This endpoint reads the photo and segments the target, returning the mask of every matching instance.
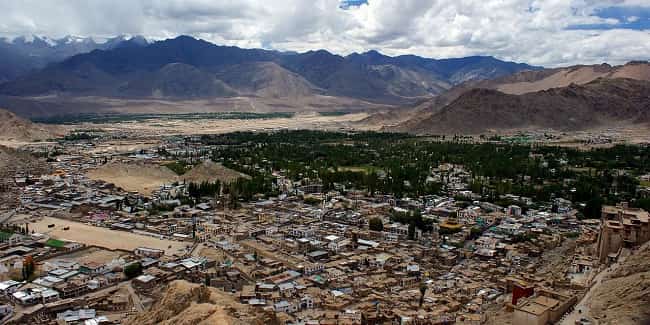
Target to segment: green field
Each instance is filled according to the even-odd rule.
[[[66,244],[63,241],[55,239],[48,239],[45,245],[48,246],[56,248],[61,248]]]

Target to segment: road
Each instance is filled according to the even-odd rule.
[[[144,306],[141,300],[139,295],[136,293],[131,284],[131,282],[130,282],[125,286],[132,298],[133,304],[137,311],[140,312],[144,311]]]

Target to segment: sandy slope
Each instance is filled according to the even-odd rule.
[[[158,189],[162,184],[175,182],[177,176],[166,167],[157,165],[147,164],[134,164],[112,163],[88,171],[86,174],[89,178],[101,180],[111,183],[127,191],[136,191],[144,195],[150,195],[153,191]]]
[[[594,324],[650,324],[650,243],[646,243],[641,248],[624,259],[612,265],[597,275],[594,279],[594,284],[584,297],[575,307],[573,312],[564,317],[562,325],[573,325],[579,318],[586,318],[596,322]]]
[[[206,161],[201,164],[196,166],[189,171],[182,175],[178,176],[168,168],[164,166],[154,164],[136,163],[131,164],[121,163],[110,163],[88,171],[85,175],[92,179],[102,180],[113,184],[127,191],[136,191],[144,195],[150,195],[155,190],[159,189],[161,185],[184,180],[199,183],[205,181],[212,181],[219,180],[227,183],[239,178],[250,178],[250,176],[246,175],[225,167],[220,164],[209,161]]]
[[[277,320],[264,315],[250,307],[237,302],[230,296],[213,288],[209,288],[182,280],[178,280],[170,283],[168,287],[163,291],[162,296],[149,310],[128,319],[124,324],[129,325],[161,324],[165,325],[192,324],[222,324],[226,325],[253,324],[278,324]]]
[[[551,88],[566,87],[572,84],[576,84],[580,85],[588,83],[598,78],[627,78],[639,80],[650,80],[650,65],[638,63],[629,63],[625,65],[611,68],[604,66],[589,66],[573,67],[562,69],[555,73],[540,80],[524,82],[505,83],[497,86],[496,89],[507,94],[514,94],[518,95],[531,92],[546,90]]]
[[[591,309],[591,316],[599,319],[599,324],[650,324],[650,245],[646,245],[641,249],[630,256],[616,269],[602,280],[602,284],[596,287],[590,301]]]
[[[217,180],[228,183],[240,178],[250,178],[250,176],[225,167],[220,164],[207,160],[202,163],[194,167],[189,171],[177,178],[193,182],[197,182],[208,181],[213,182]]]
[[[18,150],[0,145],[0,178],[7,177],[12,177],[14,172],[19,171],[39,175],[43,173],[49,172],[49,167],[43,159],[39,159],[26,152],[18,151]]]
[[[0,109],[0,140],[28,141],[43,140],[63,136],[66,132],[65,128],[58,126],[33,123],[30,121],[17,116],[13,113],[4,109]]]

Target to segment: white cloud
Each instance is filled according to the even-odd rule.
[[[597,9],[612,6],[632,6],[647,5],[647,0],[436,0],[370,0],[365,4],[346,10],[339,8],[339,0],[285,0],[281,1],[259,0],[222,1],[200,0],[128,0],[108,1],[98,0],[76,1],[52,0],[48,1],[24,0],[20,1],[4,1],[0,13],[0,34],[11,36],[32,34],[59,37],[69,34],[99,37],[107,37],[119,34],[140,34],[152,39],[162,39],[187,34],[206,39],[220,44],[302,51],[322,48],[341,54],[376,49],[391,55],[414,54],[436,58],[476,55],[493,55],[500,58],[548,66],[607,62],[616,64],[635,59],[646,59],[650,49],[650,31],[624,29],[592,30],[568,28],[575,25],[618,24],[618,19],[596,17]]]

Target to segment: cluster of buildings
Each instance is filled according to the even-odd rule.
[[[433,169],[429,182],[443,183],[453,196],[428,196],[404,198],[339,188],[325,193],[318,180],[291,181],[278,174],[279,196],[242,203],[238,209],[228,209],[218,197],[206,197],[193,204],[184,204],[177,197],[187,192],[184,184],[165,184],[150,197],[123,191],[110,184],[85,178],[83,171],[106,162],[109,157],[101,154],[85,154],[78,148],[77,154],[62,155],[51,164],[54,172],[45,176],[22,177],[14,182],[21,190],[21,214],[32,217],[9,226],[11,218],[1,222],[6,229],[0,235],[0,314],[11,322],[108,323],[118,323],[133,310],[141,311],[154,301],[166,283],[179,278],[228,291],[242,303],[274,313],[283,324],[484,324],[497,310],[508,309],[513,324],[544,324],[557,321],[584,295],[597,271],[616,260],[622,250],[650,240],[648,212],[626,206],[604,207],[602,220],[578,220],[570,201],[557,198],[549,208],[529,209],[518,205],[500,206],[484,201],[467,189],[471,175],[461,165],[443,164]],[[170,242],[167,248],[141,246],[128,250],[111,247],[98,247],[28,231],[29,221],[37,220],[44,211],[57,211],[59,217],[106,229],[116,236],[126,233]],[[563,249],[570,240],[575,246],[555,268],[547,269],[547,251]],[[126,162],[158,159],[155,154],[142,153],[118,158]],[[154,203],[163,203],[171,209],[151,215],[147,209]],[[509,195],[502,199],[512,202],[532,203],[528,198]],[[179,146],[165,148],[178,153],[201,154],[195,147],[191,153]],[[33,259],[34,271],[25,277],[25,269]],[[171,248],[181,242],[183,249]]]

